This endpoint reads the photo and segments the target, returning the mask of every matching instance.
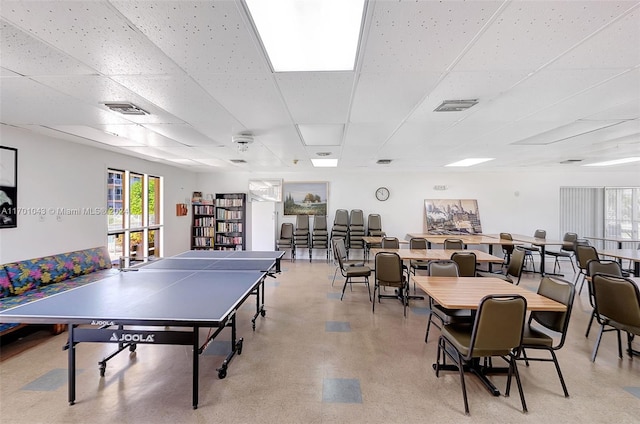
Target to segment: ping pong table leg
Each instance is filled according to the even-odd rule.
[[[193,400],[192,398],[193,405],[193,409],[197,409],[198,405],[199,373],[199,327],[194,326],[193,333],[193,377],[192,386]]]
[[[69,336],[68,343],[68,400],[70,405],[74,405],[75,401],[75,360],[74,326],[73,324],[69,324],[68,327]]]

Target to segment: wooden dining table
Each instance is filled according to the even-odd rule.
[[[449,239],[460,239],[465,246],[474,245],[487,245],[488,247],[489,254],[493,254],[493,248],[497,245],[510,245],[515,246],[525,244],[521,241],[500,239],[498,235],[486,235],[482,234],[464,235],[435,235],[423,233],[408,233],[406,237],[413,238],[423,238],[427,241],[429,249],[434,245],[444,244],[444,240]]]
[[[513,241],[519,241],[528,243],[534,246],[539,247],[541,260],[540,263],[540,273],[542,276],[546,276],[545,267],[545,260],[546,246],[550,245],[554,246],[562,246],[565,242],[561,240],[548,239],[544,238],[538,238],[524,235],[516,234],[512,234]],[[555,275],[562,276],[562,274],[553,274],[549,273],[549,275]]]
[[[613,249],[611,250],[598,250],[598,254],[601,256],[605,256],[615,258],[620,262],[623,260],[628,260],[633,262],[634,264],[633,272],[635,277],[640,277],[640,249]]]
[[[397,253],[402,260],[439,260],[450,259],[452,254],[456,252],[473,252],[476,256],[476,261],[480,263],[503,263],[503,258],[495,256],[481,250],[467,249],[462,250],[456,249],[395,249],[371,248],[371,254],[374,255],[379,252],[388,252]]]
[[[519,286],[514,285],[498,278],[490,277],[436,277],[415,275],[411,277],[415,284],[437,303],[446,308],[476,311],[483,297],[496,294],[501,295],[521,295],[527,300],[527,311],[566,311],[566,306],[560,303]],[[490,393],[496,396],[500,395],[500,391],[487,376],[493,374],[506,372],[506,368],[481,365],[480,359],[474,359],[465,366],[465,370],[477,376]],[[455,365],[445,365],[439,364],[440,370],[459,371]],[[436,369],[436,363],[432,367]]]

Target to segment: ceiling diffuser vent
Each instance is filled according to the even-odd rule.
[[[582,159],[568,159],[563,161],[559,162],[562,164],[569,164],[582,162]]]
[[[104,103],[104,105],[112,111],[120,113],[124,115],[148,115],[149,113],[141,108],[131,103]]]
[[[239,164],[248,163],[245,160],[241,159],[232,159],[230,160],[232,163]]]
[[[393,161],[390,159],[380,159],[375,163],[380,164],[389,164]]]
[[[438,112],[455,112],[467,110],[478,103],[478,99],[469,99],[465,100],[445,100],[433,111]]]

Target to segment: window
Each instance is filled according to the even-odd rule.
[[[108,247],[112,259],[125,258],[125,264],[154,257],[159,257],[161,253],[161,242],[163,229],[161,212],[162,188],[162,178],[132,171],[109,169],[107,173]]]
[[[605,188],[605,236],[610,237],[633,240],[637,240],[640,235],[640,188]]]

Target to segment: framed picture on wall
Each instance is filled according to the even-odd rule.
[[[17,227],[17,149],[15,148],[0,146],[0,228],[12,228]]]
[[[425,202],[425,232],[429,234],[481,234],[482,230],[478,208],[477,200],[473,199],[427,199]]]
[[[283,186],[284,198],[284,215],[327,215],[328,191],[328,182],[284,182]]]

